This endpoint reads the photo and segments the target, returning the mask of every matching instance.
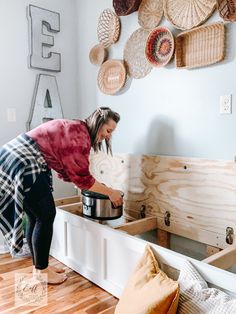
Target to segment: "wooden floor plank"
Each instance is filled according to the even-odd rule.
[[[55,259],[50,256],[50,263],[51,265],[64,268],[68,278],[62,285],[48,285],[47,288],[48,298],[46,306],[25,306],[27,305],[16,306],[15,301],[15,274],[20,273],[32,273],[32,262],[30,258],[13,258],[8,254],[0,254],[0,304],[1,314],[12,314],[19,313],[26,314],[31,313],[42,314],[61,313],[72,314],[76,313],[91,314],[113,314],[118,300],[107,292],[72,270]]]
[[[101,302],[101,301],[94,305],[90,306],[87,310],[85,308],[86,313],[89,314],[95,314],[100,313],[106,309],[109,308],[114,305],[117,301],[113,299],[115,298],[111,296],[105,300]]]

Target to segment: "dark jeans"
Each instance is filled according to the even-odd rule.
[[[28,219],[26,235],[26,238],[32,255],[33,263],[37,269],[43,269],[47,268],[49,259],[49,252],[52,238],[53,230],[53,223],[56,213],[56,211],[47,173],[41,172],[38,176],[34,184],[31,188],[30,191],[25,194],[24,205],[24,211],[26,212]]]

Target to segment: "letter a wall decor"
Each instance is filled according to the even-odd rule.
[[[32,5],[28,6],[27,14],[29,25],[29,49],[28,64],[30,68],[37,68],[45,70],[60,72],[61,70],[61,54],[59,53],[51,52],[49,48],[54,47],[54,36],[49,35],[46,33],[56,33],[60,31],[60,17],[59,13],[54,12]]]
[[[55,119],[63,118],[63,114],[60,100],[58,88],[56,78],[55,76],[38,74],[36,80],[33,98],[30,112],[29,119],[26,124],[27,124],[27,130],[32,129],[44,122]]]

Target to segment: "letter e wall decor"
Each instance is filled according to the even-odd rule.
[[[53,71],[60,72],[61,70],[61,53],[50,52],[49,49],[50,47],[54,46],[54,36],[48,35],[45,31],[52,33],[60,32],[60,17],[59,13],[54,12],[38,7],[31,5],[30,4],[27,11],[27,15],[29,23],[29,49],[28,64],[30,68],[36,68]]]
[[[33,98],[30,112],[29,119],[26,124],[27,124],[27,130],[33,129],[44,122],[58,118],[63,118],[63,114],[60,100],[58,88],[56,78],[55,76],[38,74],[36,80]]]

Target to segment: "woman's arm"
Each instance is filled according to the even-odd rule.
[[[122,196],[121,191],[113,189],[95,180],[95,183],[89,189],[90,191],[99,193],[107,195],[111,201],[114,205],[115,207],[119,206],[123,204],[123,200]]]

